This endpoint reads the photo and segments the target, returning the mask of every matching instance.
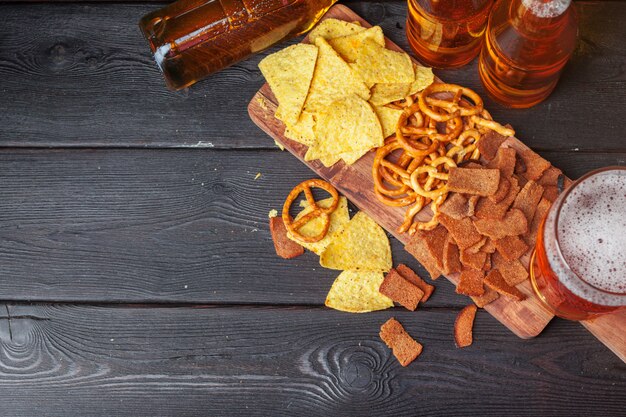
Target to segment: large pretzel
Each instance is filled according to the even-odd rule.
[[[286,228],[295,238],[301,241],[310,243],[317,242],[324,238],[328,232],[330,225],[330,215],[337,208],[339,201],[339,196],[337,191],[332,185],[325,181],[317,179],[309,179],[299,184],[291,190],[283,206],[282,214],[282,218]],[[293,202],[303,191],[306,199],[309,204],[311,211],[295,221],[294,221],[289,213],[290,208]],[[313,236],[306,236],[299,233],[299,229],[305,224],[317,217],[321,217],[323,221],[323,229],[320,234]],[[311,191],[311,187],[319,188],[328,192],[332,196],[332,201],[329,207],[325,208],[318,206]]]

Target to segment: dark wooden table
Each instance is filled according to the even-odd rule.
[[[467,299],[456,295],[451,284],[439,279],[433,299],[416,314],[400,309],[356,316],[324,308],[323,300],[337,272],[322,269],[312,253],[288,262],[275,257],[267,225],[267,211],[280,207],[290,188],[313,174],[290,154],[282,151],[247,118],[246,104],[263,82],[257,67],[261,55],[234,66],[180,93],[168,92],[137,27],[138,18],[164,3],[74,1],[50,3],[0,2],[0,294],[0,416],[197,416],[411,415],[626,416],[626,365],[578,324],[555,319],[539,338],[520,340],[485,312],[478,313],[473,347],[456,350],[452,337],[453,320]],[[531,110],[508,110],[485,100],[495,118],[515,125],[518,137],[572,177],[602,166],[626,163],[626,1],[577,2],[580,20],[580,43],[553,96]],[[420,359],[404,370],[377,336],[380,324],[394,315],[426,346]],[[347,4],[405,48],[406,3],[402,1],[360,2]],[[459,71],[436,71],[440,78],[472,87],[485,97],[474,62]],[[424,271],[394,241],[394,260]]]

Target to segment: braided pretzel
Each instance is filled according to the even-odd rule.
[[[309,179],[299,184],[291,190],[283,206],[282,214],[282,218],[286,228],[294,237],[301,241],[311,243],[317,242],[324,238],[328,232],[330,225],[330,214],[337,208],[339,201],[339,196],[337,191],[332,185],[325,181],[317,179]],[[289,213],[290,208],[293,202],[303,191],[311,211],[294,222]],[[317,217],[321,217],[323,221],[323,229],[321,233],[315,236],[304,236],[297,231],[305,224]],[[311,186],[325,190],[331,195],[332,199],[331,205],[326,208],[318,206],[311,191]]]

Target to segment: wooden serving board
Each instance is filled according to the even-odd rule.
[[[285,125],[274,116],[278,102],[266,83],[252,99],[248,108],[251,119],[264,131],[293,154],[317,174],[332,184],[361,210],[365,211],[384,228],[404,244],[408,243],[409,235],[396,233],[398,226],[402,223],[405,209],[383,205],[375,196],[371,170],[375,152],[371,152],[349,167],[341,161],[329,168],[323,166],[319,161],[303,161],[307,147],[284,137]],[[529,296],[526,300],[519,302],[509,300],[505,297],[501,297],[484,308],[520,338],[531,338],[538,335],[554,316],[540,304],[534,293],[528,280],[517,287]],[[334,5],[323,18],[334,18],[353,22],[358,20],[364,28],[372,26],[344,5]],[[516,138],[510,138],[502,145],[512,147],[519,151],[530,149]],[[415,217],[424,220],[429,218],[429,210],[425,209]],[[386,39],[388,49],[401,51],[400,47]],[[458,279],[458,273],[446,276],[449,280],[456,284]],[[527,254],[521,261],[528,267],[530,259]]]

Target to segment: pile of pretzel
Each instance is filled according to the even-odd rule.
[[[376,195],[380,201],[389,206],[407,207],[403,223],[398,229],[399,233],[408,232],[411,236],[418,230],[430,230],[438,225],[438,207],[446,200],[448,193],[447,181],[450,168],[469,160],[479,160],[480,154],[477,145],[483,135],[491,130],[505,136],[514,136],[514,131],[495,122],[484,108],[482,99],[472,90],[458,85],[439,83],[434,83],[415,96],[409,96],[404,100],[391,105],[404,111],[398,122],[395,136],[389,137],[377,151],[372,169]],[[414,221],[414,216],[429,204],[433,214],[432,218],[426,222]]]

